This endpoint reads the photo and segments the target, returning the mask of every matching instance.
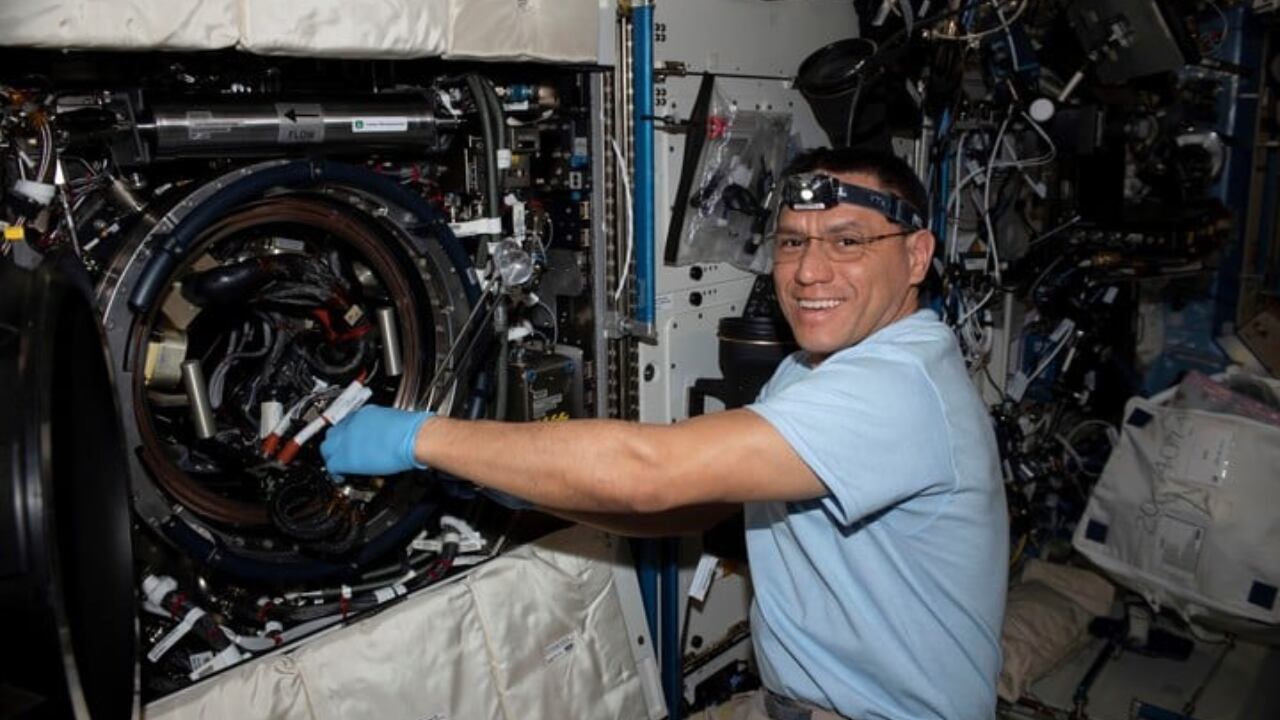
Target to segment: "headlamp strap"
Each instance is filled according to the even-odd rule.
[[[896,196],[861,186],[845,183],[836,178],[823,174],[800,174],[789,177],[785,183],[782,201],[793,210],[806,211],[830,209],[840,202],[861,206],[879,212],[892,221],[913,230],[925,227],[923,216],[911,204]]]

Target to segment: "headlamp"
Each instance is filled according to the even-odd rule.
[[[925,227],[923,215],[909,203],[902,199],[881,191],[842,182],[837,178],[821,173],[799,173],[787,177],[783,182],[781,192],[781,202],[792,210],[809,211],[830,209],[841,203],[853,204],[871,209],[884,215],[891,221],[914,231]]]

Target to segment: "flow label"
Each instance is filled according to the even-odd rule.
[[[279,129],[278,134],[278,142],[282,144],[311,144],[323,142],[325,137],[324,117],[321,105],[310,103],[275,103]]]

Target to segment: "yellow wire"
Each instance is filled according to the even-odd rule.
[[[1028,541],[1029,535],[1025,533],[1019,540],[1010,561],[1010,568],[1015,567],[1023,552]]]

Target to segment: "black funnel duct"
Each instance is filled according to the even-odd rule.
[[[719,350],[719,366],[724,379],[698,379],[689,390],[689,417],[704,414],[706,397],[716,398],[728,409],[741,407],[753,402],[780,362],[797,348],[786,322],[770,317],[727,317],[721,319],[718,326]]]
[[[808,56],[802,63],[797,74],[796,85],[809,104],[818,122],[827,135],[833,148],[857,146],[877,146],[887,141],[886,102],[881,84],[877,82],[873,59],[877,47],[872,41],[860,38],[850,38],[826,45]]]

